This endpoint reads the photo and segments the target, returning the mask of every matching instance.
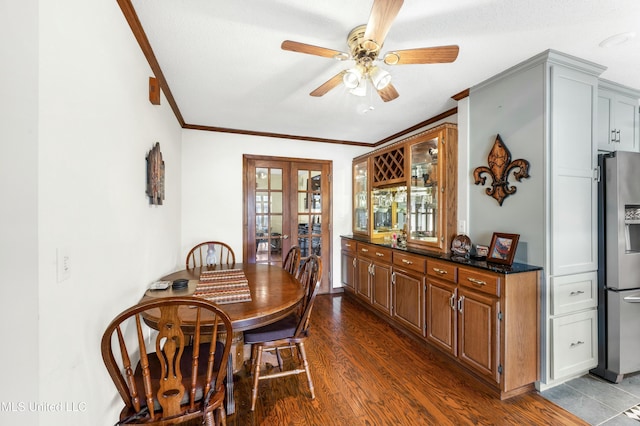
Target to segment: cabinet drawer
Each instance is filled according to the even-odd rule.
[[[424,274],[426,271],[426,258],[424,257],[395,251],[393,255],[393,264],[396,266],[418,272]]]
[[[458,275],[458,268],[455,264],[447,262],[429,259],[427,263],[427,274],[430,276],[436,277],[452,282],[457,282]]]
[[[555,380],[575,374],[585,372],[597,365],[597,310],[592,310],[551,319],[552,339],[552,352],[551,357],[552,361],[551,376]]]
[[[342,239],[341,242],[341,248],[342,250],[355,253],[356,251],[356,247],[357,243],[355,241],[347,239]]]
[[[357,246],[357,252],[359,257],[365,257],[383,262],[391,263],[392,259],[392,249],[388,248],[381,247],[373,245],[358,243]]]
[[[479,271],[474,269],[460,268],[458,272],[459,284],[472,289],[500,297],[500,287],[501,279],[499,275]]]
[[[556,315],[576,312],[582,310],[597,307],[597,272],[587,273],[551,278],[551,314]]]

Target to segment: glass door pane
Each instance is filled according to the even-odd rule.
[[[369,219],[368,168],[368,160],[363,161],[353,165],[353,204],[354,208],[353,227],[353,232],[356,233],[369,234]]]
[[[317,170],[308,170],[298,169],[297,183],[297,207],[298,219],[297,238],[298,244],[301,250],[301,256],[306,257],[312,254],[321,255],[322,227],[321,171]]]
[[[283,168],[260,167],[255,169],[256,192],[255,199],[255,232],[256,250],[255,257],[256,263],[280,264],[282,260],[283,214]]]
[[[410,149],[411,178],[409,194],[410,225],[409,240],[420,241],[437,244],[440,234],[438,215],[439,174],[437,157],[438,153],[438,137],[427,141],[413,144]]]

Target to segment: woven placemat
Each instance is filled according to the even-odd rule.
[[[221,270],[205,271],[201,273],[199,282],[193,295],[219,304],[244,302],[252,300],[247,278],[242,270],[236,269],[229,269],[227,270]]]

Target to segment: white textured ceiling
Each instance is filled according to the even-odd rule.
[[[132,0],[133,5],[185,124],[245,131],[368,143],[375,143],[455,107],[457,103],[450,97],[516,64],[548,49],[552,49],[588,60],[607,67],[601,77],[640,89],[640,0],[406,0],[388,34],[381,52],[454,44],[460,45],[460,53],[455,63],[439,64],[382,66],[392,74],[392,81],[400,96],[391,102],[383,103],[376,94],[363,98],[352,95],[341,85],[319,98],[309,96],[310,92],[340,71],[354,63],[282,50],[279,45],[286,39],[347,52],[346,37],[352,28],[367,23],[373,0]],[[638,35],[624,44],[604,49],[598,44],[609,36],[633,30]],[[375,108],[364,115],[361,110],[370,104]]]

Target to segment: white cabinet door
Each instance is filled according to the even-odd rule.
[[[551,237],[549,241],[551,260],[549,271],[551,276],[566,275],[588,272],[597,270],[597,183],[595,179],[597,152],[594,131],[594,113],[597,103],[597,78],[562,66],[552,66],[551,73],[551,153],[551,204],[550,208],[551,230]]]
[[[627,151],[632,151],[636,152],[639,150],[638,137],[639,122],[638,115],[638,99],[635,98],[618,95],[613,105],[613,111],[618,150]]]
[[[597,131],[598,145],[599,150],[608,152],[616,150],[615,141],[615,130],[612,131],[615,127],[612,122],[612,113],[613,109],[612,104],[614,102],[612,93],[600,89],[598,99],[598,117],[597,121],[598,127]]]

